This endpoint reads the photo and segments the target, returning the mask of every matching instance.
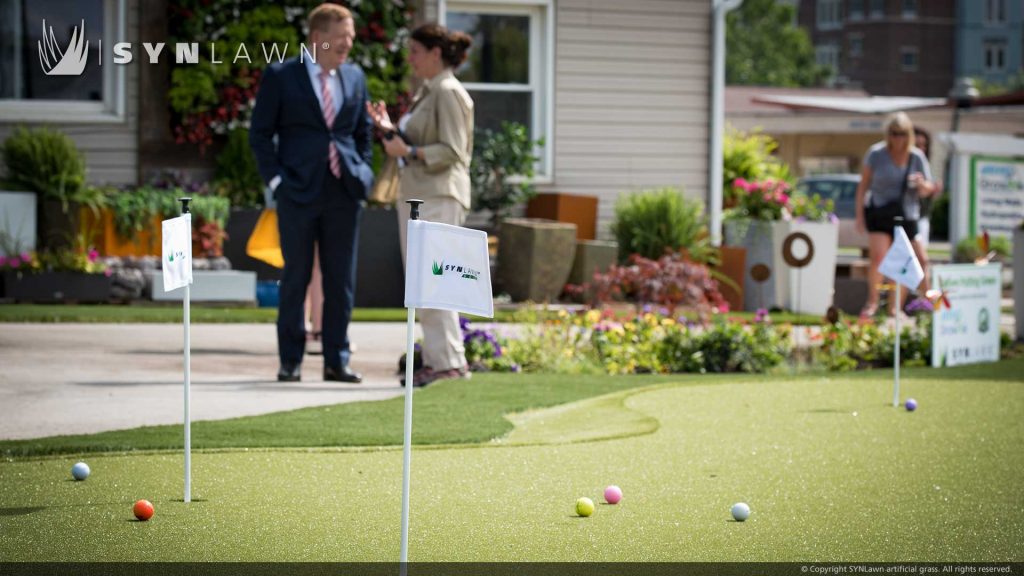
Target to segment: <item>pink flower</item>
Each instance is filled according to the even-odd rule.
[[[733,183],[736,187],[743,189],[745,191],[749,190],[749,183],[743,178],[736,178]]]
[[[718,312],[724,314],[729,312],[729,307],[728,303],[724,303],[718,306]]]
[[[104,275],[107,277],[111,277],[112,275],[112,269],[108,267],[104,271]]]
[[[91,248],[88,253],[88,261],[92,263],[93,262],[94,262],[98,259],[99,255],[98,251],[94,248]]]
[[[790,198],[788,194],[784,193],[780,193],[778,197],[778,200],[780,204],[788,204],[790,200]]]
[[[20,256],[21,260],[24,262],[29,262],[32,260],[32,256],[30,252],[23,252]]]
[[[16,257],[12,257],[8,260],[8,264],[11,268],[15,268],[15,269],[20,267],[22,263],[20,259],[21,258],[14,256]]]

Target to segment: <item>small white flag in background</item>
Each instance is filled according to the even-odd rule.
[[[163,286],[165,292],[186,286],[193,282],[192,269],[192,239],[191,214],[184,214],[180,217],[162,221],[162,256]]]
[[[406,308],[423,308],[442,309],[488,317],[493,317],[493,306],[487,238],[486,232],[420,220],[409,220],[405,302]]]
[[[897,226],[892,244],[879,267],[879,272],[910,289],[916,289],[924,278],[924,274],[921,264],[917,259],[910,241],[903,228]]]

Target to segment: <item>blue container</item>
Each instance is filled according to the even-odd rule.
[[[279,304],[279,285],[278,281],[270,280],[265,281],[258,281],[256,288],[256,295],[259,307],[277,308]]]

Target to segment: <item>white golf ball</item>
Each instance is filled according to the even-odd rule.
[[[78,462],[72,467],[71,472],[72,475],[75,480],[80,481],[85,480],[90,474],[90,468],[86,463],[82,462]]]
[[[736,521],[741,522],[745,521],[750,515],[750,507],[745,503],[740,502],[733,505],[731,509],[731,513],[733,517]]]

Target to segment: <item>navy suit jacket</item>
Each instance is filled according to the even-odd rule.
[[[251,120],[250,141],[262,178],[267,183],[280,174],[281,181],[274,193],[279,198],[284,197],[301,204],[311,203],[321,191],[328,168],[328,144],[332,141],[339,151],[342,164],[342,183],[347,193],[357,200],[365,200],[373,183],[372,158],[372,121],[366,111],[367,91],[365,75],[357,65],[345,62],[339,69],[343,98],[342,106],[331,127],[327,126],[305,64],[296,57],[269,66],[264,70]]]

